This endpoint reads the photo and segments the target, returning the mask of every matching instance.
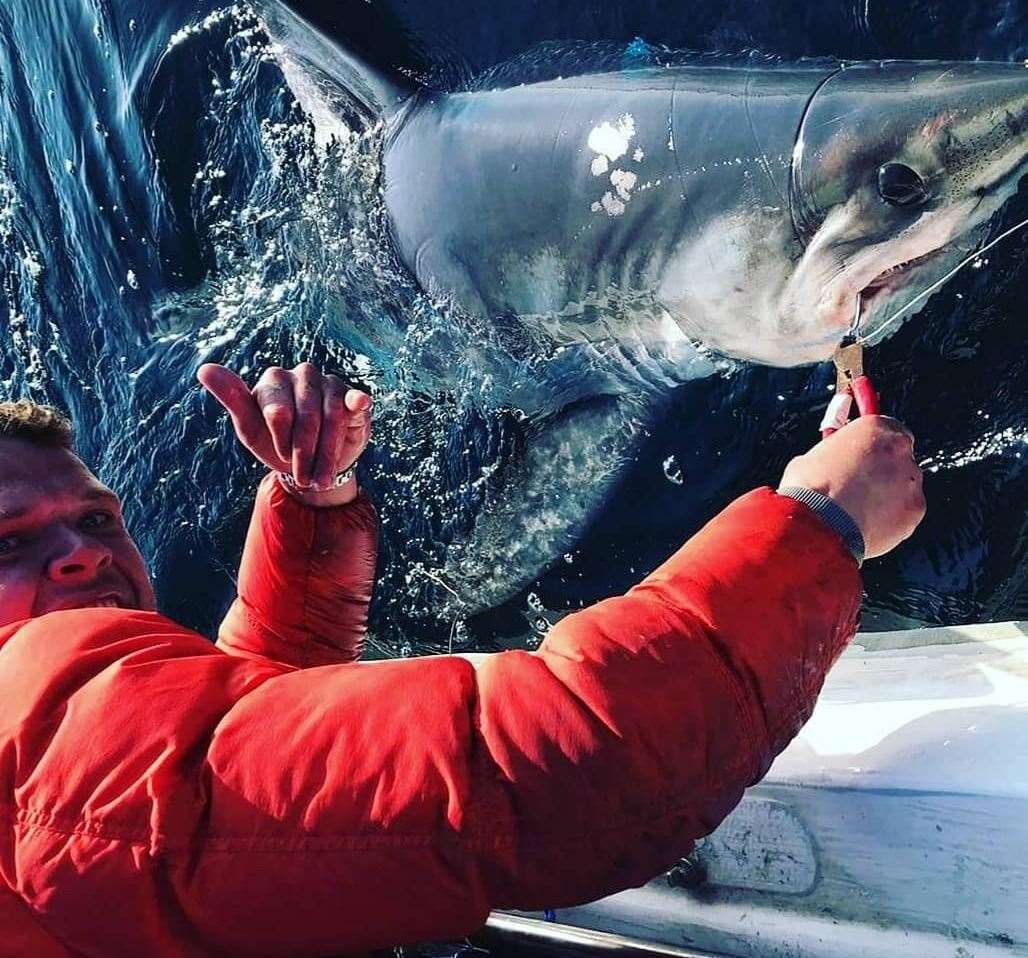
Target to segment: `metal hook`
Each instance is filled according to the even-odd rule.
[[[859,330],[861,318],[862,306],[862,292],[858,291],[856,297],[856,303],[854,316],[847,334],[843,341],[842,345],[848,345],[859,340]]]

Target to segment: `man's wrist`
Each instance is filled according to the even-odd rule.
[[[300,489],[284,473],[276,473],[279,484],[287,493],[290,497],[303,504],[315,508],[327,508],[348,504],[358,498],[359,488],[355,477],[351,475],[342,485],[325,490]]]
[[[860,528],[849,513],[827,495],[801,487],[781,487],[776,491],[780,495],[789,497],[805,504],[841,536],[846,546],[856,559],[858,566],[863,564],[865,553],[865,542]]]

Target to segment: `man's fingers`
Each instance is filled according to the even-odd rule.
[[[373,401],[368,394],[356,389],[348,389],[345,400],[347,408],[350,412],[348,424],[349,432],[348,442],[356,442],[361,432],[369,433],[372,419]]]
[[[348,389],[344,381],[335,375],[323,376],[311,363],[301,363],[291,371],[276,367],[267,368],[252,391],[234,371],[218,364],[204,364],[197,372],[198,381],[230,412],[239,440],[271,469],[291,471],[300,486],[330,487],[336,474],[349,466],[363,450],[370,434],[371,397],[360,390]]]
[[[270,468],[281,468],[260,407],[251,391],[235,372],[218,364],[205,364],[198,369],[197,376],[202,385],[223,405],[230,414],[237,436],[242,444]]]
[[[295,404],[293,383],[291,374],[280,367],[270,367],[262,375],[253,391],[253,397],[260,410],[266,428],[270,436],[277,458],[285,463],[292,463]]]
[[[313,478],[314,462],[321,430],[323,397],[322,392],[322,375],[311,363],[303,363],[294,368],[294,385],[295,413],[292,440],[292,471],[297,483],[302,487],[310,485]]]
[[[879,415],[862,415],[850,421],[836,432],[823,441],[839,448],[858,446],[862,447],[868,444],[895,444],[897,449],[901,445],[908,450],[913,460],[915,441],[913,433],[900,421],[892,417]]]
[[[372,402],[371,396],[360,390],[352,388],[346,391],[345,400],[346,408],[351,412],[365,412],[370,413]]]
[[[327,376],[322,385],[322,419],[314,470],[313,484],[320,488],[328,488],[333,482],[336,474],[350,464],[344,461],[344,450],[350,417],[347,409],[345,384],[337,376]]]
[[[915,441],[915,437],[908,427],[899,420],[892,417],[879,415],[868,418],[873,420],[890,432],[903,437],[909,441],[913,447]]]
[[[350,411],[345,439],[347,445],[351,447],[349,454],[354,460],[360,453],[367,442],[370,434],[372,415],[372,399],[368,394],[356,389],[349,389],[345,396],[346,407]],[[359,447],[355,451],[352,447]]]
[[[344,458],[348,463],[356,460],[362,453],[370,438],[372,417],[372,402],[370,396],[357,390],[350,390],[347,394],[347,406],[352,407],[351,400],[354,396],[360,397],[356,403],[359,407],[357,411],[350,414],[349,421],[344,437]]]
[[[324,378],[322,389],[323,398],[321,435],[319,439],[314,478],[315,485],[319,487],[330,486],[339,472],[349,467],[362,452],[370,432],[370,419],[371,399],[367,394],[355,389],[348,389],[342,379],[333,375]]]
[[[259,408],[245,382],[232,370],[219,364],[203,364],[197,371],[197,377],[202,386],[208,390],[228,412],[240,441],[257,456],[262,459],[270,451],[264,437],[265,431]]]

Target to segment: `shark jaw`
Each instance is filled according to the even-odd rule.
[[[790,315],[791,320],[781,319],[781,327],[801,328],[802,352],[808,362],[828,359],[835,345],[850,331],[871,337],[906,301],[910,301],[971,247],[955,241],[974,232],[977,201],[967,200],[944,210],[926,211],[905,230],[876,242],[850,239],[853,218],[849,203],[832,211],[797,265],[784,291],[780,313]],[[853,330],[860,298],[860,330]]]
[[[1001,184],[943,208],[923,211],[906,229],[878,241],[856,238],[854,223],[862,218],[851,209],[855,200],[831,211],[798,263],[783,292],[779,309],[779,327],[785,329],[803,328],[799,352],[809,362],[826,360],[842,337],[853,331],[872,344],[894,330],[896,321],[907,319],[924,306],[925,298],[916,303],[910,313],[904,308],[978,248],[990,221],[1016,190],[1019,177],[1005,175]],[[859,329],[853,326],[859,315]]]

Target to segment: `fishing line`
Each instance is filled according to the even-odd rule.
[[[876,336],[889,326],[916,303],[929,295],[969,263],[977,259],[998,243],[1020,229],[1028,225],[1028,219],[1026,219],[1009,228],[982,248],[972,253],[956,266],[894,313],[875,330]],[[853,332],[857,333],[859,327],[861,298],[858,293],[857,302],[857,310],[855,318]]]

